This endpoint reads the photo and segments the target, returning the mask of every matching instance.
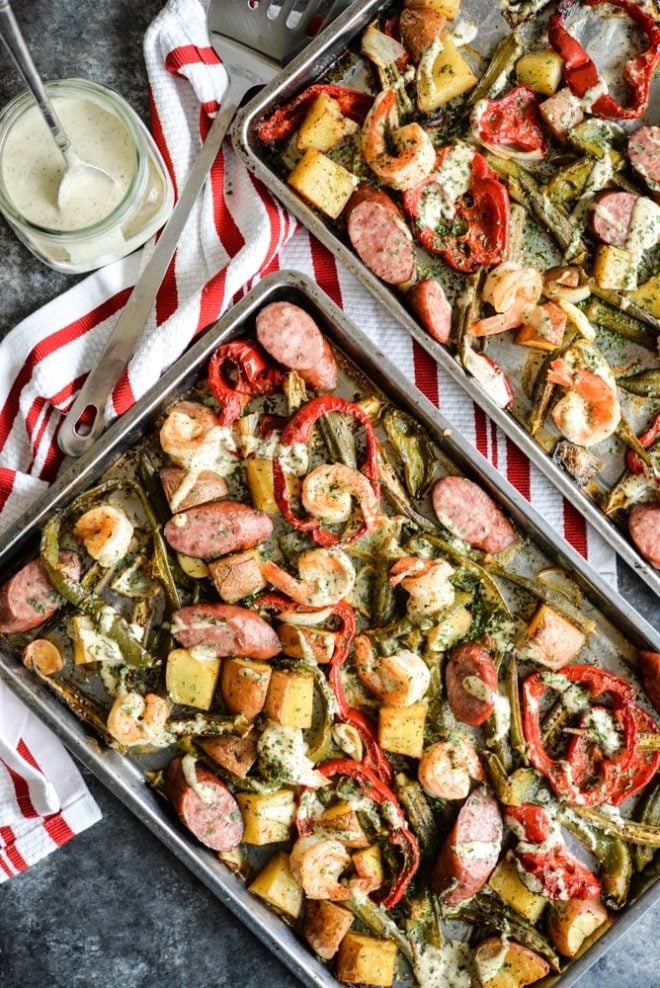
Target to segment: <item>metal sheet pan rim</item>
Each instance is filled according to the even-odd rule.
[[[390,290],[363,265],[356,256],[275,174],[260,158],[252,140],[254,122],[282,97],[292,94],[302,86],[302,77],[313,69],[317,77],[319,62],[331,53],[348,44],[348,35],[366,25],[384,0],[357,0],[346,12],[324,31],[274,80],[258,93],[240,112],[232,129],[233,147],[242,161],[287,208],[327,247],[339,258],[344,265],[424,348],[436,361],[498,425],[505,433],[519,445],[525,454],[574,505],[618,554],[655,593],[660,597],[660,574],[640,556],[619,530],[535,441],[513,416],[498,406],[461,367],[448,350],[433,340],[418,324]]]
[[[70,749],[138,818],[306,984],[328,988],[339,984],[276,915],[265,908],[205,849],[193,843],[163,814],[154,794],[143,785],[138,765],[108,749],[98,750],[87,738],[86,729],[43,685],[35,683],[27,670],[16,664],[15,657],[0,647],[0,675],[62,739]],[[133,429],[157,410],[164,400],[182,389],[184,379],[203,364],[220,340],[229,335],[271,294],[282,289],[298,292],[322,313],[340,341],[360,352],[367,375],[382,378],[388,388],[439,435],[450,426],[433,405],[407,381],[400,383],[401,376],[380,350],[375,352],[368,338],[348,321],[342,312],[306,275],[283,271],[269,276],[211,328],[128,413],[114,424],[92,450],[66,473],[0,540],[0,567],[7,564],[19,546],[37,532],[44,520],[70,497],[74,488],[108,456],[121,452]],[[541,517],[517,491],[473,447],[456,447],[456,453],[489,488],[497,491],[508,509],[536,531],[539,541],[583,579],[601,606],[607,604],[610,616],[634,638],[660,651],[660,635],[618,594],[609,589],[588,563],[554,531],[546,531]],[[558,986],[568,988],[627,930],[660,899],[659,881],[625,911],[603,938],[560,979]],[[445,441],[453,446],[451,435]]]

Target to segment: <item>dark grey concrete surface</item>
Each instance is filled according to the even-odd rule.
[[[265,983],[290,988],[299,983],[93,776],[85,776],[102,809],[104,820],[36,866],[0,887],[0,988],[153,988],[165,984],[170,988],[219,988],[232,984],[254,988]],[[146,119],[147,99],[141,47],[143,32],[162,5],[158,0],[25,0],[14,7],[38,65],[47,78],[82,77],[108,84],[124,96]],[[0,338],[23,317],[71,285],[75,279],[47,270],[16,239],[0,220]],[[581,988],[660,988],[660,957],[657,928],[660,912],[656,908],[581,980]],[[625,566],[620,567],[620,590],[647,619],[659,625],[657,600]],[[4,51],[0,49],[0,106],[18,91],[19,81]]]

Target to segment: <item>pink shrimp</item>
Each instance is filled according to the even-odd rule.
[[[365,121],[362,133],[362,150],[365,161],[377,177],[385,184],[397,189],[406,190],[412,188],[429,175],[435,166],[436,151],[427,132],[417,122],[400,127],[396,103],[396,92],[392,89],[386,89],[376,99]]]
[[[568,390],[552,409],[552,418],[560,432],[571,442],[581,446],[592,446],[608,438],[615,432],[621,417],[620,407],[615,388],[604,376],[582,367],[574,367],[564,358],[559,358],[551,362],[547,380]]]

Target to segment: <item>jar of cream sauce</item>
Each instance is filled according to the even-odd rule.
[[[73,79],[47,83],[49,96],[75,152],[83,161],[103,169],[113,178],[111,182],[89,170],[58,205],[58,188],[65,169],[64,160],[30,94],[25,91],[9,103],[0,114],[0,209],[19,237],[35,255],[51,267],[67,273],[79,273],[95,269],[128,254],[143,244],[165,223],[173,207],[173,188],[160,154],[147,129],[124,99],[105,87],[85,80]]]

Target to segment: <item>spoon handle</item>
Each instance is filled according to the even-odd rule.
[[[0,35],[28,88],[32,94],[62,154],[66,156],[70,142],[65,133],[49,98],[41,78],[35,66],[11,7],[8,0],[0,0]]]

